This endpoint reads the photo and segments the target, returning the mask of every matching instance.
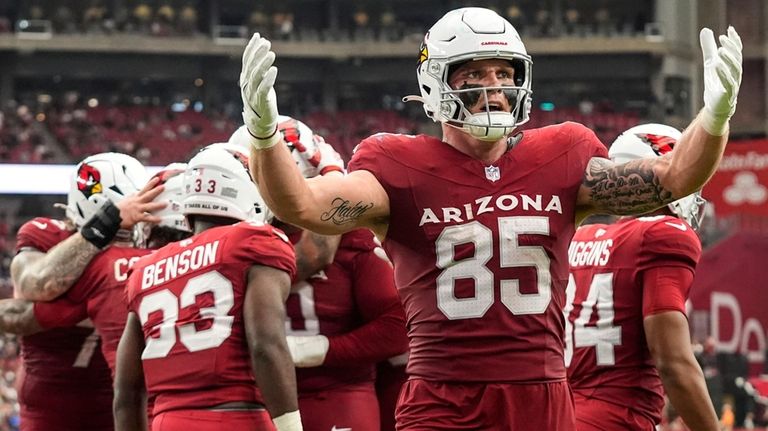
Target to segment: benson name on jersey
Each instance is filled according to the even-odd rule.
[[[216,263],[216,254],[219,244],[219,240],[196,246],[159,261],[144,268],[142,276],[142,289],[146,289],[166,282],[172,279],[185,274]]]
[[[464,204],[460,207],[445,207],[435,210],[428,208],[423,208],[419,227],[429,223],[445,223],[454,222],[461,223],[465,221],[469,221],[482,214],[495,211],[497,209],[504,211],[510,211],[520,207],[523,211],[554,212],[562,214],[562,205],[559,196],[554,195],[546,199],[540,195],[529,196],[524,194],[518,195],[505,194],[499,196],[494,200],[492,196],[481,197],[472,202]]]

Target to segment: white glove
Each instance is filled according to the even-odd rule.
[[[329,341],[327,337],[323,335],[309,336],[293,336],[287,335],[286,340],[295,366],[301,368],[316,367],[323,364],[329,348]]]
[[[274,84],[277,76],[277,69],[273,64],[276,55],[271,50],[271,43],[256,32],[247,45],[243,54],[242,67],[239,81],[244,108],[243,113],[243,119],[251,138],[249,143],[258,150],[269,148],[280,142],[282,137],[277,133],[278,113]]]
[[[715,136],[721,136],[725,134],[728,128],[729,119],[735,112],[738,92],[742,77],[743,64],[741,39],[733,27],[729,26],[726,35],[719,35],[721,47],[717,47],[712,30],[708,28],[703,28],[700,33],[700,41],[704,63],[704,107],[701,124],[708,133]]]

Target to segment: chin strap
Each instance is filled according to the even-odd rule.
[[[402,97],[402,101],[406,103],[409,102],[420,102],[424,104],[426,103],[426,101],[423,97],[416,95],[410,95]]]

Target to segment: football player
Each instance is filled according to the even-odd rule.
[[[402,390],[397,411],[397,429],[526,429],[549,430],[574,429],[575,417],[563,359],[565,289],[568,277],[567,252],[576,225],[592,213],[631,214],[644,213],[666,205],[701,188],[715,170],[727,142],[729,117],[734,113],[742,69],[741,40],[731,27],[718,48],[710,29],[701,31],[705,70],[704,108],[680,139],[676,151],[662,157],[612,164],[602,143],[584,125],[568,122],[514,134],[516,128],[528,120],[531,100],[532,62],[516,30],[503,18],[487,8],[463,8],[448,12],[427,32],[420,52],[417,77],[426,114],[442,124],[443,138],[380,133],[363,140],[357,147],[345,176],[302,177],[279,135],[275,83],[277,71],[269,42],[255,34],[244,51],[240,83],[244,106],[243,116],[251,138],[254,172],[268,205],[282,221],[324,234],[339,234],[366,226],[378,235],[394,265],[396,283],[406,314],[410,338],[409,379]]]
[[[130,231],[136,223],[157,221],[148,212],[163,207],[151,201],[163,188],[153,189],[154,183],[139,191],[147,179],[143,166],[130,156],[114,153],[104,153],[88,157],[77,165],[68,196],[67,219],[63,221],[38,217],[24,224],[17,234],[16,255],[10,264],[16,297],[31,299],[52,299],[64,293],[81,275],[90,261],[117,236],[127,240],[131,235]],[[112,430],[113,426],[111,410],[112,386],[108,367],[99,349],[100,338],[93,328],[85,324],[42,332],[29,302],[20,299],[1,301],[0,306],[0,323],[5,331],[29,335],[21,337],[22,355],[21,377],[18,382],[22,429],[31,431],[60,430]],[[121,200],[116,205],[110,200]]]
[[[574,393],[578,431],[618,430],[654,430],[661,419],[665,391],[691,431],[715,431],[719,429],[718,419],[707,391],[703,374],[692,350],[685,305],[694,276],[694,271],[701,254],[701,245],[695,231],[701,221],[704,199],[696,192],[651,213],[635,218],[624,218],[613,224],[594,224],[580,227],[576,232],[569,248],[570,278],[566,293],[566,361],[569,379]],[[673,150],[682,135],[678,130],[662,124],[644,124],[625,131],[611,146],[609,155],[615,164],[648,157],[661,157]]]
[[[117,431],[147,429],[144,386],[155,397],[152,426],[153,431],[196,430],[271,430],[273,426],[282,431],[302,430],[296,395],[295,373],[285,338],[285,302],[295,268],[295,259],[292,247],[282,232],[264,223],[265,207],[247,169],[247,154],[219,146],[205,149],[191,159],[184,175],[182,208],[194,233],[193,237],[166,246],[136,262],[126,288],[129,317],[118,350],[115,390],[115,415]]]
[[[164,202],[167,206],[153,214],[161,220],[158,225],[151,227],[148,239],[150,249],[144,248],[142,244],[136,244],[131,233],[116,236],[115,240],[100,253],[93,258],[75,284],[56,300],[48,302],[34,302],[18,299],[0,301],[0,331],[13,332],[22,328],[25,335],[48,329],[72,327],[89,317],[101,339],[101,350],[114,377],[117,346],[122,335],[127,317],[127,309],[124,300],[124,289],[131,267],[140,257],[165,244],[186,238],[191,234],[180,207],[181,185],[185,164],[173,163],[153,176],[158,180],[151,182],[163,187],[162,192],[155,198],[159,202]],[[112,203],[117,203],[123,198],[115,196]],[[16,323],[6,326],[11,319]],[[18,311],[11,314],[10,308]],[[31,313],[25,310],[31,306]]]
[[[395,288],[391,264],[369,229],[359,229],[344,234],[332,262],[305,280],[293,284],[286,306],[287,312],[286,330],[290,350],[296,366],[300,410],[304,418],[303,428],[308,431],[326,431],[330,429],[352,429],[377,430],[379,426],[379,407],[374,385],[376,363],[407,350],[407,339],[404,316]],[[280,116],[279,130],[304,176],[310,178],[320,175],[339,175],[343,168],[341,159],[335,156],[336,164],[321,170],[312,162],[321,158],[316,156],[319,151],[333,151],[330,145],[303,123],[293,118]],[[303,231],[282,223],[277,225],[287,232]],[[327,157],[326,162],[335,158]]]

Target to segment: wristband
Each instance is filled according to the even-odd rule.
[[[702,110],[700,123],[701,125],[707,133],[713,136],[722,136],[726,134],[729,128],[729,120],[730,116],[725,116],[725,118],[716,116],[709,112],[706,108]]]
[[[286,413],[272,420],[277,430],[278,431],[303,431],[303,427],[301,422],[301,418],[299,410],[297,410],[290,412]]]
[[[107,201],[82,227],[80,232],[84,239],[101,249],[107,246],[115,237],[120,227],[121,222],[120,211],[111,201]]]

